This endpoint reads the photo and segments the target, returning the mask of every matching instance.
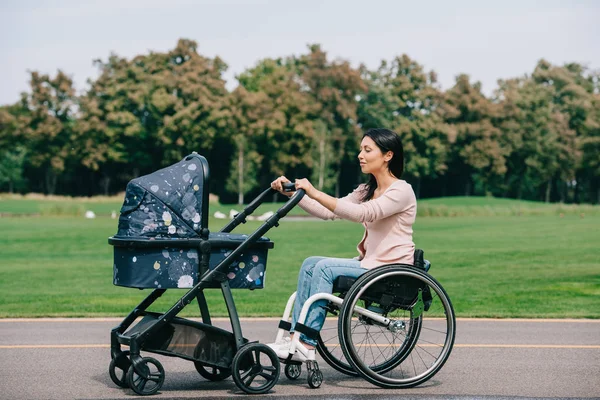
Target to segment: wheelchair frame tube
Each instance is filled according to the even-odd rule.
[[[310,308],[313,303],[320,300],[328,300],[338,305],[342,305],[343,299],[328,293],[317,293],[307,299],[302,308],[298,321],[298,323],[304,324]],[[390,324],[391,320],[376,313],[361,307],[355,307],[356,312],[373,320],[385,326]],[[296,350],[298,350],[308,357],[310,356],[310,351],[300,342],[299,337],[301,335],[295,335],[290,345],[289,353],[293,355]],[[288,300],[282,319],[286,321],[288,320],[297,294],[295,291]],[[280,328],[276,338],[276,342],[282,339],[284,334],[284,330]]]
[[[297,293],[298,292],[294,292],[290,297],[287,302],[282,318],[283,321],[288,321],[289,318],[292,310]],[[285,330],[280,328],[278,331],[275,341],[276,343],[282,340]]]
[[[328,300],[338,305],[342,305],[343,300],[338,297],[328,293],[318,293],[308,298],[302,308],[299,318],[298,322],[304,324],[310,307],[315,301],[322,300]],[[374,320],[379,323],[383,324],[387,326],[390,322],[390,318],[382,317],[381,315],[361,307],[355,307],[355,311],[362,315]]]

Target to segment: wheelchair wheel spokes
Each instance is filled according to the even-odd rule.
[[[321,356],[331,367],[340,372],[350,376],[357,376],[357,374],[347,360],[341,347],[338,331],[338,323],[337,318],[329,318],[330,314],[329,314],[323,327],[319,333],[319,337],[317,341],[317,351]]]
[[[357,357],[367,368],[380,374],[384,373],[392,369],[402,362],[410,352],[414,343],[414,339],[418,336],[418,332],[421,322],[420,318],[412,319],[409,312],[403,312],[407,315],[394,315],[388,314],[387,317],[392,319],[393,327],[384,326],[364,317],[358,313],[352,318],[350,326],[351,340]]]
[[[372,383],[382,387],[391,388],[411,387],[424,382],[437,373],[449,356],[453,345],[455,333],[455,319],[451,303],[443,289],[432,277],[423,272],[406,267],[384,268],[363,275],[361,282],[357,281],[348,293],[340,314],[340,325],[342,348],[351,365],[359,374]],[[379,304],[375,300],[375,307],[370,307],[371,311],[378,310],[379,315],[388,319],[384,322],[370,319],[361,308],[361,297],[366,295],[371,300],[380,296]],[[375,284],[377,288],[390,288],[381,294],[368,289]]]

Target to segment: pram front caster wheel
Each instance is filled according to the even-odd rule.
[[[251,343],[242,347],[235,355],[232,362],[232,377],[237,387],[246,393],[251,394],[262,394],[267,392],[277,383],[280,372],[280,367],[279,360],[275,352],[269,347],[263,344],[255,343]]]
[[[132,365],[129,369],[126,377],[128,386],[136,393],[140,395],[151,395],[156,393],[162,386],[164,382],[165,376],[164,368],[158,360],[150,357],[144,357],[137,363]]]
[[[129,358],[129,351],[125,351],[120,353],[117,357],[112,359],[109,366],[109,374],[112,381],[118,386],[122,388],[128,388],[127,380],[126,378],[128,370],[131,365]]]
[[[198,362],[194,362],[195,367],[198,373],[203,377],[208,380],[216,382],[221,381],[228,378],[232,374],[229,370],[217,367],[203,365],[202,363]]]
[[[285,375],[288,379],[293,380],[297,380],[300,376],[301,375],[302,369],[300,364],[287,364],[284,370]]]

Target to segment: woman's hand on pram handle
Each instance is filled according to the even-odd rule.
[[[271,183],[271,188],[288,197],[290,197],[294,194],[295,190],[295,184],[288,179],[284,176],[280,176]]]

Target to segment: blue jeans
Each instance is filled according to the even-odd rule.
[[[299,319],[302,308],[307,299],[313,295],[319,293],[332,293],[333,283],[338,276],[347,276],[357,278],[369,270],[360,266],[360,261],[354,259],[332,258],[314,256],[307,258],[303,263],[299,275],[296,297],[293,309],[291,332],[294,332],[294,328]],[[304,323],[308,327],[319,331],[322,327],[325,321],[327,300],[320,300],[313,303],[310,308]],[[300,340],[309,345],[316,346],[317,341],[309,338],[301,333]]]

